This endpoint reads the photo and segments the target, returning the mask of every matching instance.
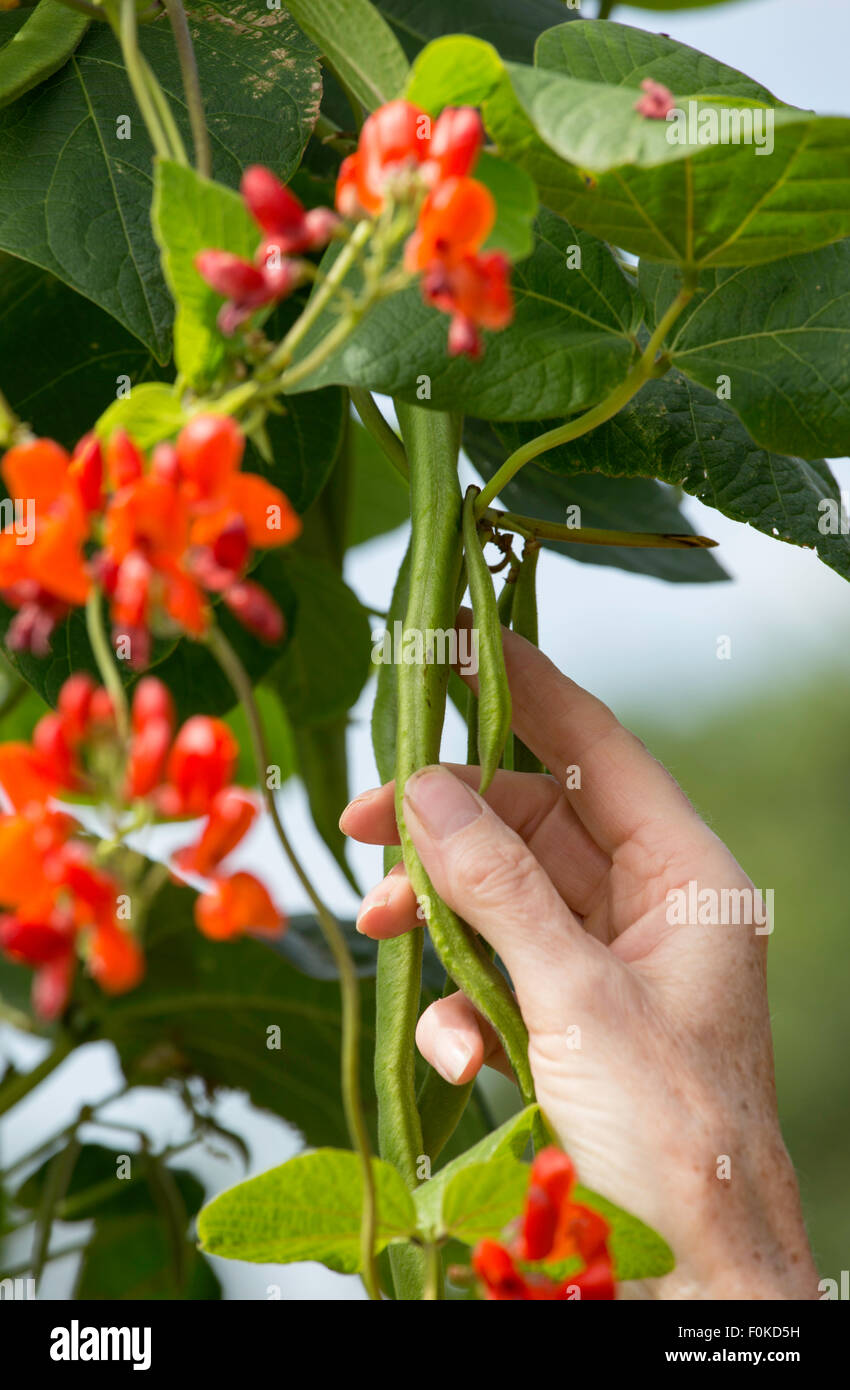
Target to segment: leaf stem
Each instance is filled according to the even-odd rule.
[[[324,281],[311,297],[304,311],[269,358],[258,375],[262,378],[275,375],[284,370],[292,360],[295,351],[325,308],[337,288],[345,279],[368,240],[372,230],[372,221],[364,218],[354,228],[346,244],[339,254]]]
[[[167,159],[172,158],[173,154],[169,139],[162,124],[160,112],[150,89],[149,69],[139,47],[137,17],[134,0],[120,0],[118,35],[129,80],[157,156]]]
[[[686,283],[671,303],[655,329],[638,361],[622,382],[602,401],[588,411],[558,427],[542,434],[522,445],[509,456],[485,486],[477,498],[476,515],[480,516],[526,463],[536,458],[541,454],[584,435],[607,421],[635,396],[648,379],[659,374],[657,356],[668,331],[695,292],[695,284]]]
[[[93,584],[86,603],[86,624],[89,640],[100,676],[113,704],[118,732],[123,741],[129,733],[129,714],[126,694],[115,663],[112,650],[104,627],[101,603],[101,589]]]
[[[250,680],[238,656],[220,628],[213,626],[205,640],[230,681],[245,710],[262,795],[277,837],[301,885],[312,903],[321,929],[338,968],[342,1001],[342,1094],[351,1141],[360,1156],[363,1184],[363,1209],[361,1231],[361,1257],[363,1279],[370,1298],[380,1300],[380,1289],[374,1252],[377,1211],[370,1142],[360,1088],[360,994],[358,977],[340,925],[321,899],[300,862],[283,826],[273,792],[267,783],[268,752],[262,720]]]
[[[403,478],[409,482],[410,471],[406,451],[401,440],[385,419],[377,405],[370,391],[357,387],[350,387],[350,396],[362,423],[386,456]]]
[[[172,28],[179,61],[193,139],[196,170],[202,176],[210,179],[212,172],[212,159],[210,138],[205,116],[204,106],[194,48],[186,14],[182,0],[163,0]]]
[[[527,538],[534,537],[578,544],[605,545],[639,548],[661,548],[680,549],[713,548],[719,543],[705,536],[686,534],[616,531],[605,528],[573,528],[560,524],[503,511],[496,508],[488,508],[482,518],[495,527],[514,532]]]

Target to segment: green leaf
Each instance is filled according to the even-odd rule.
[[[447,356],[447,317],[423,304],[418,286],[394,295],[373,308],[345,345],[305,383],[310,389],[333,381],[362,386],[442,410],[462,410],[487,418],[536,418],[578,412],[599,401],[625,377],[636,351],[634,337],[642,312],[637,296],[605,246],[546,210],[537,218],[535,253],[516,267],[512,278],[516,307],[514,322],[500,333],[485,333],[485,357],[475,362]],[[327,327],[322,317],[305,346],[307,352]],[[430,379],[430,397],[421,399],[422,377]]]
[[[634,399],[608,423],[585,437],[545,455],[546,468],[571,483],[570,473],[596,471],[621,479],[621,475],[656,477],[680,488],[735,520],[748,523],[766,535],[815,550],[820,559],[844,577],[850,579],[850,536],[832,531],[828,514],[841,515],[840,490],[826,463],[770,453],[755,445],[738,419],[715,395],[674,370],[659,380],[649,382]]]
[[[299,726],[295,732],[298,754],[298,770],[307,792],[312,818],[317,830],[352,888],[360,896],[361,890],[347,859],[348,839],[339,828],[339,819],[350,798],[346,741],[348,722],[344,716],[327,724]]]
[[[285,414],[270,414],[265,421],[273,462],[268,464],[250,442],[246,456],[250,469],[261,474],[283,491],[297,512],[303,515],[322,491],[338,458],[346,421],[347,395],[338,388],[332,387],[316,392],[287,397]]]
[[[313,39],[342,79],[367,109],[371,110],[399,95],[407,77],[408,66],[403,49],[376,7],[367,0],[323,0],[320,6],[312,0],[288,0],[288,9],[303,31]]]
[[[56,72],[74,52],[90,22],[86,15],[73,12],[53,0],[41,0],[34,10],[22,15],[0,15],[0,107],[7,105]],[[7,32],[16,21],[21,25],[10,37]]]
[[[346,541],[349,547],[357,546],[403,525],[409,518],[409,495],[406,483],[368,432],[358,423],[352,420],[351,424],[353,459]],[[302,399],[312,399],[310,394]]]
[[[135,387],[129,394],[110,405],[97,422],[96,432],[102,440],[107,441],[115,430],[122,429],[131,435],[140,448],[147,451],[160,441],[174,436],[186,421],[186,416],[180,399],[172,386],[162,382],[148,382]]]
[[[253,691],[262,719],[268,745],[279,768],[281,785],[297,771],[297,756],[294,732],[282,704],[273,691],[260,685]],[[254,786],[257,782],[257,773],[246,713],[243,705],[239,704],[229,711],[225,721],[236,736],[239,744],[239,757],[233,780],[242,786]]]
[[[589,1189],[576,1184],[571,1199],[588,1206],[603,1216],[611,1228],[608,1244],[613,1258],[615,1278],[618,1282],[630,1280],[660,1277],[674,1269],[675,1259],[669,1246],[659,1234],[637,1218]]]
[[[117,390],[126,377],[134,388],[160,371],[148,349],[106,313],[48,273],[15,257],[0,253],[0,385],[16,414],[31,425],[34,432],[54,439],[70,449],[91,426],[115,398]]]
[[[488,41],[507,59],[531,61],[535,39],[540,32],[570,17],[566,12],[562,0],[487,0],[463,0],[462,25],[464,32]],[[376,0],[377,6],[397,33],[407,53],[411,56],[428,41],[457,31],[461,17],[456,0]]]
[[[152,214],[154,233],[162,253],[162,269],[175,303],[174,340],[175,361],[179,372],[195,387],[209,384],[226,360],[229,345],[215,323],[223,299],[203,281],[194,264],[196,255],[204,249],[221,249],[251,260],[258,243],[259,233],[240,196],[232,190],[199,176],[194,170],[166,161],[157,161]]]
[[[202,1210],[197,1223],[202,1249],[210,1254],[257,1263],[283,1263],[316,1260],[337,1271],[353,1273],[360,1269],[360,1223],[362,1199],[362,1175],[357,1154],[337,1149],[324,1149],[296,1156],[284,1164],[222,1193]],[[412,1233],[416,1227],[413,1201],[398,1171],[389,1163],[372,1158],[377,1204],[376,1252]]]
[[[588,452],[586,465],[565,466],[575,445],[544,455],[539,463],[528,463],[501,493],[510,510],[564,525],[571,507],[579,507],[582,526],[693,535],[694,528],[681,511],[676,497],[666,488],[651,480],[654,472],[651,456],[647,457],[646,478],[598,477],[591,473],[593,455]],[[540,544],[577,562],[609,566],[674,582],[715,582],[729,577],[711,551],[696,549],[651,549],[573,544],[544,540]],[[546,422],[492,425],[482,421],[466,420],[463,444],[477,470],[487,481],[511,452],[546,429]],[[611,461],[610,474],[620,472],[616,458]],[[595,440],[602,431],[596,430],[586,440]]]
[[[75,1300],[159,1300],[212,1301],[221,1299],[222,1292],[219,1281],[208,1260],[187,1240],[183,1279],[176,1279],[168,1234],[163,1222],[145,1213],[129,1220],[97,1222],[81,1263],[72,1296]]]
[[[432,1177],[415,1190],[414,1195],[420,1229],[426,1232],[433,1232],[440,1228],[444,1198],[449,1185],[455,1177],[472,1165],[479,1165],[507,1157],[518,1158],[527,1148],[539,1107],[535,1104],[526,1107],[443,1167]]]
[[[770,105],[778,104],[771,92],[739,71],[665,35],[649,32],[623,24],[608,22],[603,25],[580,20],[570,25],[560,24],[540,35],[535,48],[534,63],[542,68],[550,68],[577,79],[635,89],[646,76],[668,86],[676,96],[685,93],[742,98]]]
[[[528,1186],[530,1167],[514,1158],[500,1158],[467,1165],[450,1180],[443,1194],[440,1231],[469,1245],[485,1239],[498,1237],[505,1227],[521,1213]]]
[[[281,698],[294,724],[307,726],[324,724],[345,713],[356,700],[370,672],[370,630],[367,612],[353,593],[330,565],[296,549],[287,552],[283,560],[288,578],[298,597],[298,612],[293,634],[287,649],[269,677],[269,682]]]
[[[124,74],[118,45],[106,23],[92,26],[68,64],[47,81],[0,112],[0,247],[49,271],[112,314],[164,363],[170,354],[172,309],[149,224],[152,169],[152,149]],[[226,17],[209,5],[195,6],[191,23],[213,152],[214,178],[235,187],[245,163],[268,163],[285,179],[296,169],[319,107],[320,79],[314,48],[284,10],[264,12],[262,25],[256,23],[256,5],[240,0],[228,6]],[[166,16],[140,28],[141,48],[159,78],[187,144],[191,140],[177,55]],[[119,138],[121,116],[130,117],[132,138]]]
[[[407,99],[435,116],[446,106],[479,105],[500,85],[504,72],[502,58],[493,44],[473,36],[452,34],[429,43],[417,57],[410,74],[405,94]]]
[[[728,376],[729,403],[756,442],[766,449],[796,453],[808,459],[823,454],[836,458],[850,453],[850,239],[819,250],[762,266],[704,272],[697,294],[669,335],[668,348],[678,368],[713,392],[721,376]],[[658,317],[676,293],[674,271],[646,265],[641,267],[640,288]]]
[[[114,1043],[124,1072],[135,1084],[156,1085],[169,1078],[199,1077],[211,1091],[222,1087],[246,1093],[254,1105],[272,1112],[297,1127],[311,1144],[345,1145],[349,1140],[339,1097],[341,1022],[338,982],[306,976],[262,941],[248,937],[229,942],[212,942],[197,932],[192,915],[195,893],[169,883],[159,895],[148,919],[145,941],[146,977],[133,993],[110,999],[90,987],[85,1006],[92,1022],[92,1036]],[[371,1051],[374,1032],[374,983],[367,978],[361,981],[362,1031],[361,1083],[371,1125],[373,1118]],[[273,869],[266,878],[274,892]]]
[[[475,165],[475,178],[489,188],[496,202],[497,216],[493,229],[483,249],[503,251],[512,261],[519,261],[531,254],[534,248],[534,236],[532,226],[538,206],[537,190],[531,177],[520,168],[483,151]]]
[[[753,264],[816,248],[850,233],[850,161],[847,157],[849,122],[843,118],[818,117],[786,107],[770,108],[770,129],[762,123],[749,130],[750,143],[723,141],[721,112],[740,111],[750,123],[761,108],[748,91],[707,97],[701,89],[698,65],[694,65],[694,85],[674,92],[681,119],[665,121],[647,119],[634,110],[640,84],[632,73],[624,86],[567,75],[572,34],[581,24],[569,24],[562,39],[566,56],[561,70],[506,63],[504,80],[485,102],[485,119],[502,153],[532,174],[545,204],[595,234],[643,257],[700,266]],[[702,145],[687,125],[693,107],[694,126],[709,142]],[[587,48],[580,33],[583,65]]]

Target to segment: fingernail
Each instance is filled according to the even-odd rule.
[[[461,1033],[448,1029],[439,1032],[435,1041],[433,1054],[430,1059],[431,1063],[443,1078],[451,1084],[457,1084],[467,1068],[473,1054],[472,1050]]]
[[[462,782],[445,769],[436,767],[423,770],[408,780],[405,789],[405,800],[430,835],[436,840],[448,839],[482,814],[483,805],[473,792]]]
[[[373,799],[381,789],[377,788],[362,793],[352,800],[344,809],[339,819],[339,828],[344,831],[344,823],[348,814],[353,808],[367,803]]]

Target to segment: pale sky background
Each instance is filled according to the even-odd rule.
[[[623,714],[650,711],[686,724],[746,691],[796,684],[814,664],[848,662],[850,615],[846,583],[808,552],[776,542],[687,498],[684,509],[696,529],[719,540],[718,556],[734,579],[727,584],[674,585],[543,554],[540,566],[540,640],[552,660]],[[700,10],[664,13],[618,5],[614,20],[665,33],[734,66],[768,86],[782,100],[830,114],[850,115],[847,67],[850,50],[850,5],[844,0],[749,0]],[[120,1080],[110,1047],[96,1045],[80,1052],[16,1112],[15,1131],[6,1136],[3,1165],[72,1118],[82,1101],[108,1095]],[[279,1285],[283,1299],[357,1298],[363,1295],[358,1281],[334,1275],[315,1264],[282,1268],[237,1265],[215,1261],[227,1298],[268,1298],[267,1285]],[[301,1147],[297,1134],[280,1121],[252,1114],[240,1095],[228,1095],[219,1104],[221,1120],[247,1135],[252,1153],[251,1174],[283,1161]],[[350,915],[356,904],[308,822],[299,788],[282,794],[283,814],[310,870],[333,908]],[[346,579],[364,601],[384,610],[406,542],[400,532],[351,555]],[[113,1108],[112,1117],[140,1122],[165,1143],[185,1133],[181,1107],[158,1092],[143,1092]],[[376,783],[368,731],[371,686],[356,708],[350,738],[351,779],[353,792]],[[210,1195],[245,1176],[238,1165],[202,1157],[190,1163],[207,1182]],[[51,1265],[42,1289],[45,1297],[68,1297],[74,1264],[68,1259]],[[244,864],[265,870],[279,855],[261,828],[245,848]],[[275,879],[275,894],[291,913],[302,909],[306,900],[284,865]],[[45,1045],[4,1031],[6,1047],[22,1066],[36,1063]],[[378,852],[359,848],[354,855],[355,872],[367,887],[381,875]],[[459,721],[452,721],[443,751],[463,758]],[[732,638],[732,660],[718,661],[715,653],[718,635]],[[850,489],[850,461],[833,464],[840,483]],[[79,1238],[76,1228],[67,1229],[67,1244]]]

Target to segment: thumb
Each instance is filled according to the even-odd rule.
[[[524,841],[498,817],[474,791],[442,766],[432,766],[415,773],[406,783],[404,794],[404,822],[432,883],[442,899],[485,938],[503,960],[511,976],[527,1027],[544,1032],[561,1027],[568,998],[574,998],[576,968],[584,961],[589,968],[606,962],[605,948],[587,936]]]

